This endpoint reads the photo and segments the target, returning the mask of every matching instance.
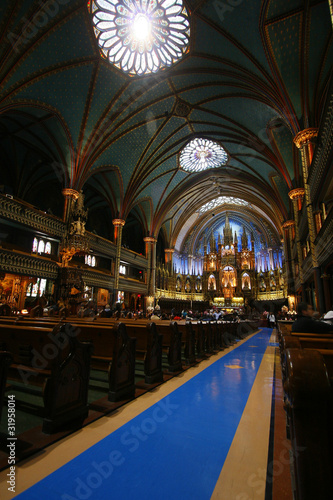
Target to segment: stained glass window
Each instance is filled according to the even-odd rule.
[[[47,280],[46,279],[42,279],[40,280],[39,293],[41,295],[43,295],[44,291],[45,292]]]
[[[221,196],[217,198],[208,202],[201,207],[198,211],[201,213],[203,213],[223,204],[232,204],[240,206],[249,206],[249,203],[244,200],[237,198],[229,196]]]
[[[44,253],[45,248],[45,244],[43,240],[40,240],[38,244],[38,253]]]
[[[34,238],[33,243],[32,252],[37,252],[38,248],[38,242],[37,238]]]
[[[188,14],[182,0],[94,0],[88,3],[88,7],[92,15],[95,35],[102,55],[117,67],[130,75],[143,75],[157,72],[160,69],[170,66],[177,61],[188,51],[190,28]]]
[[[94,267],[96,266],[96,260],[95,256],[87,255],[85,255],[85,264],[89,266]]]
[[[228,156],[225,150],[217,143],[211,140],[200,138],[196,138],[189,142],[180,153],[179,160],[180,169],[190,172],[200,172],[209,169],[219,167],[226,164],[228,160]]]
[[[49,242],[47,242],[45,246],[45,253],[47,254],[51,254],[51,243]]]

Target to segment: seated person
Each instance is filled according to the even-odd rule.
[[[317,321],[312,318],[314,312],[312,306],[304,302],[300,302],[297,307],[297,312],[298,316],[292,327],[292,332],[307,333],[333,333],[333,326],[321,321]]]

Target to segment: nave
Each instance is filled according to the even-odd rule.
[[[274,330],[263,328],[242,341],[148,393],[48,448],[25,463],[18,463],[16,496],[23,499],[59,499],[63,500],[96,499],[226,499],[244,500],[251,499],[291,499],[289,464],[283,411],[281,407],[281,395],[277,391],[279,365]],[[14,498],[12,493],[4,491],[3,499]],[[279,436],[273,436],[280,420]],[[0,479],[4,480],[6,471],[0,473]]]

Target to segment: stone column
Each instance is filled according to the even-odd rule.
[[[301,244],[299,232],[299,221],[298,214],[304,196],[305,190],[302,188],[297,188],[292,190],[288,193],[291,200],[292,200],[295,225],[296,240],[297,250],[299,269],[299,276],[301,284],[302,290],[302,300],[305,300],[305,291],[303,271],[302,263],[303,261],[303,257]]]
[[[116,256],[115,260],[114,279],[114,302],[117,301],[117,296],[119,289],[119,275],[120,259],[121,253],[122,233],[122,229],[125,224],[125,220],[121,219],[113,219],[112,222],[114,226],[114,241],[116,245]]]
[[[328,0],[330,11],[332,25],[333,27],[333,0]]]
[[[170,249],[165,249],[165,264],[170,276],[173,274],[173,257],[174,249],[168,248]]]
[[[188,269],[188,273],[186,274],[191,275],[192,275],[193,258],[193,255],[189,254],[188,257],[187,261]]]
[[[292,259],[291,252],[291,243],[292,239],[291,232],[291,228],[294,224],[294,220],[287,220],[283,225],[284,232],[284,236],[283,241],[286,267],[288,286],[288,292],[291,288],[293,291],[293,283],[295,274],[294,263]],[[288,247],[288,239],[289,241],[289,250]]]
[[[146,256],[148,260],[148,266],[147,273],[148,271],[147,280],[148,295],[155,298],[155,285],[156,263],[156,247],[157,239],[149,236],[144,238],[144,240],[146,247],[145,252],[146,250]]]
[[[318,136],[318,128],[309,128],[299,132],[294,139],[295,146],[301,151],[303,180],[305,195],[305,200],[307,211],[307,215],[310,245],[312,262],[314,270],[317,304],[317,308],[321,313],[325,308],[323,285],[317,257],[317,253],[315,243],[316,236],[310,187],[308,183],[309,168],[310,168],[313,156],[314,148],[313,140]]]
[[[73,189],[69,188],[66,188],[62,190],[62,194],[63,194],[65,199],[64,202],[64,207],[63,218],[64,222],[68,222],[70,214],[71,213],[74,202],[79,198],[79,192]]]
[[[270,266],[270,270],[274,270],[274,264],[273,259],[272,248],[270,247],[266,250],[268,250],[269,260]]]

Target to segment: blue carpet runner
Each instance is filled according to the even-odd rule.
[[[210,499],[239,423],[272,332],[271,328],[263,328],[260,332],[227,354],[163,399],[38,483],[16,497],[23,500],[88,500],[114,499],[119,500]]]

